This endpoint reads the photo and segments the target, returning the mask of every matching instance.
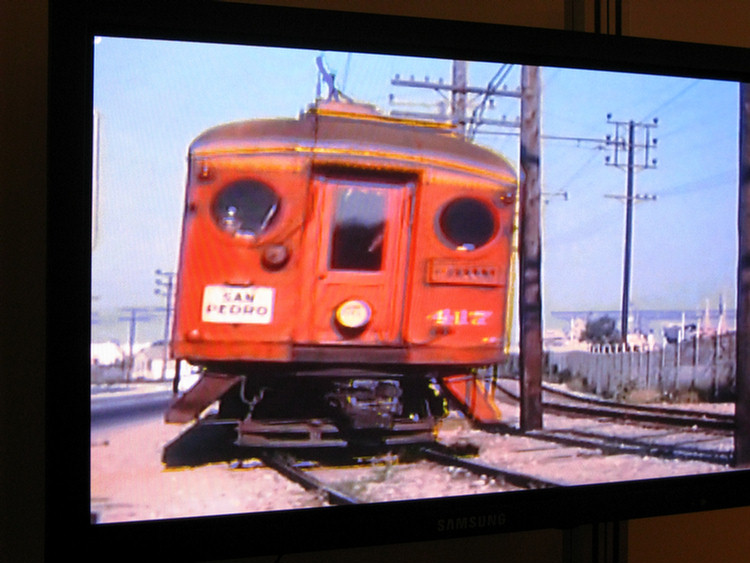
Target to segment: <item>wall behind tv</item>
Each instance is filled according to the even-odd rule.
[[[44,283],[45,253],[47,0],[0,1],[0,255],[0,428],[0,561],[39,561],[43,560],[44,476],[43,407],[44,389]],[[396,0],[266,0],[257,3],[445,18],[550,28],[613,32],[618,28],[626,35],[750,47],[750,10],[746,0],[682,0],[676,3],[659,0],[622,0],[621,18],[615,18],[617,0],[475,0],[471,2],[437,0],[421,3]],[[662,562],[745,561],[750,550],[750,508],[630,521],[629,526],[629,560],[635,562]],[[297,556],[283,561],[417,560],[463,561],[470,557],[478,561],[563,561],[559,530],[477,538],[469,540]]]

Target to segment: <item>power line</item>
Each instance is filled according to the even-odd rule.
[[[658,197],[663,197],[680,196],[706,190],[714,190],[728,183],[736,183],[737,179],[737,172],[733,169],[728,169],[705,177],[688,182],[675,185],[658,190]]]
[[[688,91],[700,83],[699,79],[695,79],[685,87],[664,102],[655,109],[645,116],[641,121],[646,122],[644,121],[650,120],[662,110],[671,104],[677,99],[684,95]]]
[[[391,115],[399,117],[410,117],[426,119],[450,120],[456,129],[469,139],[473,138],[480,124],[511,128],[521,128],[519,119],[509,120],[504,116],[500,119],[487,119],[483,117],[487,107],[493,107],[495,97],[521,99],[521,88],[513,90],[501,86],[513,65],[503,65],[486,86],[469,86],[468,81],[468,65],[466,61],[454,61],[452,68],[452,81],[448,83],[441,79],[434,81],[427,77],[423,80],[418,80],[413,76],[404,80],[398,73],[391,81],[391,85],[396,86],[433,90],[450,103],[450,107],[445,102],[437,102],[437,112],[392,111]],[[481,101],[470,108],[472,104],[468,99],[469,93],[481,97]],[[390,96],[391,103],[394,103],[394,97]],[[471,117],[466,116],[471,110]]]

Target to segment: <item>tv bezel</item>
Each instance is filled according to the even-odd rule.
[[[202,560],[452,538],[481,534],[548,528],[569,528],[585,524],[749,505],[749,470],[736,470],[723,473],[495,494],[340,507],[96,525],[90,522],[89,384],[83,374],[89,362],[93,65],[93,38],[98,35],[389,53],[483,61],[489,60],[540,65],[678,75],[750,82],[750,52],[745,49],[477,23],[218,2],[107,2],[95,1],[49,3],[49,77],[47,319],[46,431],[46,553],[58,555],[85,545],[88,552],[115,548],[120,556],[163,555],[179,560]],[[478,521],[494,524],[480,527]]]

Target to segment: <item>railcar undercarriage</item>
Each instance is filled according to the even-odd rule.
[[[434,441],[437,422],[445,413],[445,400],[440,394],[436,378],[428,373],[417,371],[402,373],[347,367],[323,370],[304,367],[293,372],[276,372],[248,375],[238,374],[239,366],[229,366],[221,372],[205,370],[193,388],[176,398],[166,416],[167,422],[189,422],[197,419],[204,410],[218,400],[218,412],[202,420],[209,424],[234,424],[236,431],[235,444],[242,447],[293,448],[365,446],[369,447],[420,444]]]

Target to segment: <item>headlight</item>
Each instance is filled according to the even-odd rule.
[[[336,310],[335,316],[338,323],[343,327],[349,329],[360,329],[366,326],[371,317],[371,310],[369,306],[366,302],[359,300],[350,300],[341,304]]]
[[[221,189],[215,198],[212,207],[212,215],[217,224],[224,230],[234,234],[256,236],[262,233],[271,225],[279,210],[280,200],[274,191],[266,184],[253,180],[238,180]]]

